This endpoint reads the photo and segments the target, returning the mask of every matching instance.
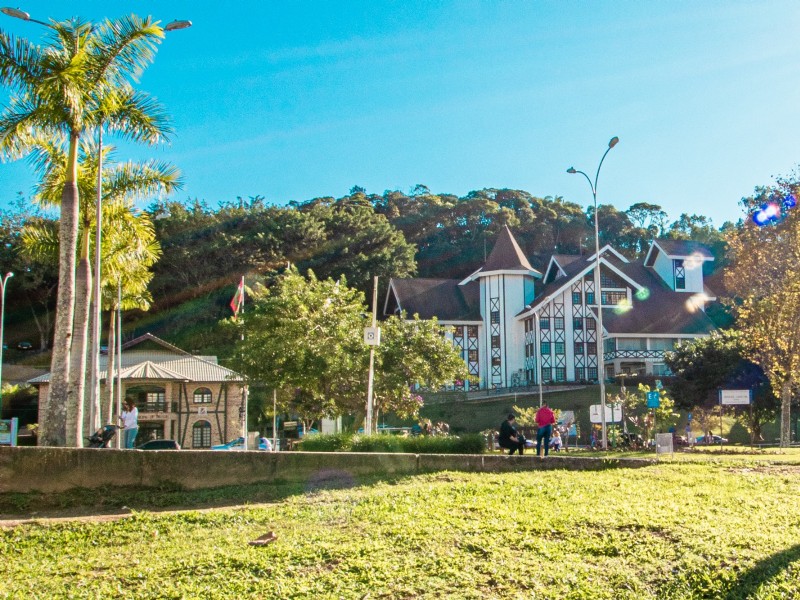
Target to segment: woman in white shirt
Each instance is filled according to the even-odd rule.
[[[136,437],[138,433],[138,411],[132,399],[126,399],[126,408],[119,417],[123,425],[123,448],[133,449]]]

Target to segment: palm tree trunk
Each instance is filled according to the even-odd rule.
[[[78,133],[72,132],[70,136],[69,156],[66,182],[63,189],[60,213],[59,240],[59,283],[57,297],[50,384],[40,426],[40,441],[42,445],[64,446],[67,439],[66,422],[67,406],[75,401],[69,394],[70,356],[74,315],[76,254],[78,238],[79,214],[79,195],[77,183],[77,161]]]
[[[85,398],[87,367],[88,326],[90,317],[90,307],[91,269],[88,257],[89,237],[89,229],[84,227],[81,243],[80,256],[77,268],[75,287],[75,307],[72,344],[70,360],[70,379],[69,384],[71,396],[76,400],[68,406],[67,415],[67,436],[68,445],[83,446],[83,439],[85,407]]]

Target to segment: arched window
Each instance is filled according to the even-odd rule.
[[[193,399],[194,403],[199,403],[210,404],[212,401],[212,392],[209,388],[201,387],[194,391]]]
[[[211,423],[207,421],[198,421],[193,425],[192,448],[196,449],[201,448],[211,448]]]

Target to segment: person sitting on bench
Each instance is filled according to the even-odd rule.
[[[501,424],[498,442],[501,448],[509,449],[509,455],[513,455],[515,451],[519,451],[519,455],[523,454],[525,442],[524,437],[518,433],[515,427],[515,414],[509,414],[506,420]]]

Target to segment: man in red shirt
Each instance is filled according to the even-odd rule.
[[[543,404],[537,412],[535,416],[535,420],[538,426],[537,433],[537,456],[542,457],[541,450],[542,441],[544,440],[544,455],[548,457],[549,451],[550,439],[552,432],[552,428],[556,421],[554,413],[548,406],[547,402],[543,402]]]

